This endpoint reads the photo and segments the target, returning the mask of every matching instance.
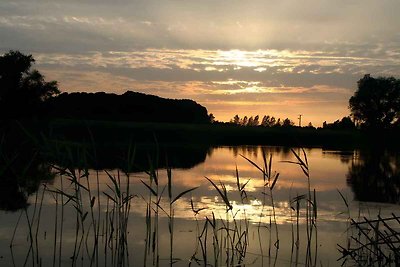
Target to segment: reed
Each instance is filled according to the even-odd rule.
[[[360,209],[357,218],[353,218],[347,198],[338,190],[338,192],[346,208],[345,212],[347,216],[346,220],[348,224],[347,233],[347,242],[345,245],[337,244],[338,250],[341,255],[338,259],[338,261],[342,261],[342,266],[347,264],[363,266],[398,266],[400,263],[400,234],[398,230],[400,223],[400,218],[393,213],[391,215],[384,218],[379,214],[378,214],[376,219],[370,219],[360,216]]]
[[[61,260],[63,252],[62,246],[64,222],[64,208],[69,202],[75,211],[75,236],[72,256],[70,257],[72,266],[77,265],[77,260],[87,258],[90,266],[99,266],[99,237],[105,235],[104,242],[104,261],[114,265],[125,266],[129,260],[127,245],[128,221],[130,210],[130,203],[134,196],[129,190],[129,177],[126,184],[122,187],[120,172],[115,175],[105,171],[110,182],[107,186],[109,190],[101,193],[107,198],[107,209],[105,213],[105,218],[101,218],[101,210],[99,177],[99,173],[95,171],[96,189],[94,193],[89,180],[89,171],[86,167],[77,169],[65,167],[64,168],[53,165],[53,169],[57,171],[61,179],[61,188],[47,189],[50,193],[54,194],[56,209],[61,205],[61,220],[57,219],[58,212],[56,211],[55,231],[57,234],[58,228],[58,223],[60,223],[59,247],[58,258],[59,258],[58,265],[61,266]],[[78,166],[87,166],[86,152],[83,148],[80,158],[84,162]],[[72,152],[68,147],[66,150],[67,157],[65,162],[71,162],[73,159]],[[63,184],[64,176],[70,183],[69,187],[65,188]],[[103,225],[103,234],[100,233],[100,228],[101,222]],[[57,244],[57,235],[56,233],[54,243]],[[60,195],[61,204],[57,200]],[[111,253],[111,258],[107,257]]]
[[[127,155],[127,166],[124,172],[119,170],[112,172],[104,169],[107,180],[107,190],[101,190],[99,172],[87,169],[90,154],[85,147],[78,147],[75,152],[69,145],[56,144],[57,155],[63,154],[65,167],[52,165],[53,170],[60,176],[60,187],[43,187],[42,191],[37,193],[31,217],[25,209],[30,244],[25,263],[31,262],[33,266],[41,266],[41,249],[38,237],[41,223],[43,198],[45,193],[50,193],[55,203],[55,214],[52,264],[61,266],[67,250],[63,233],[65,216],[65,209],[73,209],[75,222],[71,261],[72,266],[84,265],[89,266],[127,266],[132,265],[128,239],[129,232],[140,231],[129,227],[129,222],[134,215],[131,211],[133,201],[143,201],[146,206],[143,266],[162,266],[163,254],[168,255],[168,265],[172,266],[184,260],[174,250],[178,230],[176,224],[177,203],[189,199],[187,203],[193,214],[196,228],[195,235],[196,244],[194,253],[189,260],[189,265],[218,266],[242,266],[250,264],[250,254],[264,260],[265,241],[261,237],[261,232],[267,229],[268,239],[268,257],[272,266],[276,264],[279,249],[283,246],[280,242],[278,217],[280,211],[274,196],[280,177],[280,173],[274,170],[272,155],[268,155],[265,149],[262,150],[262,164],[258,164],[245,156],[240,156],[259,171],[263,178],[263,186],[259,194],[263,201],[257,229],[261,254],[249,251],[251,239],[251,221],[245,207],[254,196],[249,194],[248,187],[251,183],[251,179],[242,179],[237,165],[233,172],[232,182],[237,186],[231,192],[228,184],[205,177],[211,187],[222,201],[225,213],[220,214],[211,210],[202,218],[202,211],[206,212],[206,208],[200,207],[190,195],[199,187],[193,187],[176,192],[172,169],[167,166],[164,177],[157,164],[158,152],[153,160],[149,155],[149,170],[144,171],[146,178],[140,179],[139,185],[146,190],[138,199],[131,185],[131,172],[134,168],[135,148],[129,145]],[[316,266],[317,242],[317,199],[315,190],[311,190],[310,173],[306,154],[303,149],[301,155],[292,150],[296,161],[289,162],[298,165],[307,178],[308,192],[289,199],[292,222],[292,254],[296,253],[294,262],[299,263],[299,255],[302,206],[305,206],[305,214],[307,237],[306,266]],[[169,237],[169,249],[160,246],[160,236],[163,232],[163,225],[160,221],[161,216],[167,219],[167,226]],[[78,154],[79,163],[74,162],[74,152]],[[239,199],[239,205],[236,205],[234,199]],[[14,231],[18,230],[18,222]],[[65,181],[70,182],[66,187]],[[10,244],[12,248],[14,238]]]
[[[307,179],[307,193],[303,195],[298,196],[291,201],[291,203],[296,203],[296,217],[298,218],[299,210],[300,208],[299,201],[304,199],[306,208],[305,211],[307,244],[306,247],[306,259],[305,266],[316,266],[317,262],[318,239],[317,222],[318,213],[316,192],[315,189],[311,189],[311,179],[309,165],[306,152],[302,147],[297,153],[293,148],[291,151],[297,161],[282,161],[284,162],[298,165],[303,173]],[[296,244],[298,244],[299,239],[299,235],[297,234]],[[299,233],[299,229],[297,226],[297,233]],[[314,241],[314,249],[312,246]],[[298,219],[296,224],[298,225]]]
[[[400,217],[399,217],[392,213],[391,217],[382,218],[379,214],[376,219],[369,219],[365,217],[362,220],[358,221],[351,219],[351,225],[357,232],[351,236],[351,242],[348,243],[346,247],[338,244],[338,249],[342,256],[337,261],[342,261],[342,265],[347,263],[368,266],[398,266],[400,263],[400,233],[396,230],[400,224]]]
[[[223,262],[229,266],[239,266],[244,264],[249,243],[249,220],[244,209],[235,211],[231,201],[230,201],[226,185],[220,181],[219,186],[209,178],[205,177],[216,191],[223,201],[225,208],[225,219],[221,218],[217,220],[213,211],[211,218],[207,217],[199,240],[204,236],[204,240],[202,244],[203,252],[203,259],[206,265],[207,263],[207,257],[206,240],[209,226],[211,227],[214,261],[214,266],[217,266]],[[242,205],[246,202],[248,197],[245,188],[249,181],[242,183],[240,179],[239,172],[236,167],[236,184]],[[226,257],[221,258],[222,254]],[[240,212],[241,218],[238,218]],[[221,227],[217,227],[220,223]]]
[[[253,161],[246,157],[242,155],[241,156],[258,170],[262,174],[263,180],[263,189],[262,193],[263,197],[263,202],[262,211],[260,215],[259,230],[260,232],[261,220],[265,208],[267,204],[266,200],[266,196],[269,196],[271,209],[269,217],[269,227],[265,227],[270,231],[268,249],[268,255],[271,259],[272,239],[272,228],[274,228],[275,238],[274,246],[276,254],[275,255],[275,261],[279,248],[279,234],[278,225],[276,217],[276,212],[275,203],[273,195],[273,190],[279,178],[280,173],[273,171],[272,164],[272,154],[268,156],[265,149],[263,147],[262,152],[263,165],[259,165]],[[260,243],[261,254],[263,254],[262,244]],[[259,231],[259,238],[261,234]]]

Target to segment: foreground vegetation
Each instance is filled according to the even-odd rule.
[[[246,212],[241,206],[249,203],[251,199],[246,188],[250,180],[243,180],[236,168],[236,181],[237,187],[235,191],[228,191],[224,183],[207,178],[217,197],[221,199],[221,207],[225,212],[203,208],[189,196],[196,188],[188,188],[180,192],[175,192],[173,174],[170,168],[166,169],[167,175],[161,175],[155,164],[147,171],[148,179],[140,180],[145,189],[144,193],[136,194],[132,192],[141,184],[133,184],[131,174],[105,171],[109,179],[108,190],[101,189],[99,181],[100,171],[92,172],[85,168],[72,168],[52,165],[53,171],[61,178],[59,186],[46,185],[37,193],[34,201],[33,212],[25,207],[20,213],[10,244],[12,253],[17,244],[15,240],[21,231],[28,236],[27,243],[29,247],[23,265],[40,266],[45,262],[51,261],[54,266],[61,266],[68,256],[71,266],[81,265],[100,266],[128,266],[132,264],[129,246],[129,235],[135,235],[145,230],[143,266],[167,266],[179,265],[188,266],[243,266],[256,260],[264,262],[264,257],[276,262],[279,248],[291,246],[291,263],[296,264],[301,262],[307,266],[317,266],[317,206],[315,190],[311,189],[307,158],[303,149],[302,156],[293,151],[297,161],[288,163],[298,164],[306,176],[308,183],[308,192],[291,198],[290,203],[295,213],[291,212],[292,230],[292,239],[291,244],[282,243],[279,234],[279,226],[273,194],[274,188],[279,182],[279,174],[272,168],[272,156],[263,152],[263,165],[258,165],[249,159],[244,157],[254,168],[259,170],[263,178],[262,205],[259,222],[251,221]],[[174,256],[174,237],[177,233],[175,222],[175,206],[178,202],[185,203],[186,209],[191,209],[196,227],[194,239],[197,243],[192,255],[185,259]],[[38,236],[49,227],[43,224],[42,211],[45,195],[50,195],[53,199],[55,214],[52,240],[55,249],[49,253],[44,253],[40,243],[47,243]],[[131,209],[134,203],[144,202],[146,209],[144,229],[133,229],[129,226],[135,215]],[[167,228],[169,238],[169,246],[161,245],[161,237]],[[259,253],[247,251],[253,241],[259,244]],[[258,239],[254,240],[253,236],[251,224],[256,224]],[[127,164],[133,164],[134,151],[128,157]],[[71,231],[75,232],[73,239],[67,234]],[[84,162],[86,157],[84,152],[80,157]],[[162,223],[162,218],[167,218],[167,225]],[[19,226],[22,220],[26,228]],[[261,236],[268,236],[268,240],[263,240]],[[73,229],[67,229],[67,225],[72,225]],[[167,259],[163,258],[168,249]],[[235,199],[240,199],[237,206]],[[43,258],[48,254],[51,258]],[[48,219],[44,224],[50,224]]]
[[[78,149],[76,158],[70,146],[58,145],[64,157],[58,164],[47,163],[50,172],[57,178],[55,182],[43,184],[31,200],[31,206],[22,206],[10,242],[11,253],[21,253],[21,247],[27,250],[23,257],[14,259],[14,265],[45,266],[81,265],[86,266],[127,266],[139,264],[143,266],[278,266],[281,262],[280,251],[290,251],[285,263],[289,265],[319,266],[319,233],[320,217],[318,195],[312,185],[312,177],[307,156],[304,150],[291,150],[294,160],[285,163],[299,166],[298,171],[303,174],[305,187],[294,195],[288,194],[287,206],[284,210],[275,198],[276,190],[284,177],[274,170],[272,155],[263,150],[258,164],[245,156],[241,157],[261,175],[261,185],[256,192],[248,190],[254,177],[243,178],[238,168],[231,171],[235,174],[235,187],[217,179],[205,177],[209,190],[213,190],[215,206],[211,209],[193,195],[199,187],[177,186],[172,169],[168,166],[161,170],[158,162],[148,158],[148,167],[140,178],[132,172],[138,157],[135,146],[127,146],[123,170],[105,171],[91,170],[88,160],[95,155],[85,149]],[[346,198],[339,192],[348,211],[349,232],[348,243],[339,243],[337,257],[352,264],[377,264],[391,266],[399,263],[397,222],[399,218],[394,215],[388,219],[379,217],[375,220],[353,217]],[[190,221],[191,231],[185,233],[185,239],[195,240],[192,252],[183,255],[180,250],[182,239],[176,240],[187,227],[179,223],[182,210],[187,211],[184,219]],[[247,208],[254,199],[258,201],[258,215],[251,214]],[[51,217],[45,215],[46,209],[50,209]],[[286,219],[282,225],[282,214]],[[50,249],[46,249],[49,244],[53,245]],[[134,243],[140,239],[139,245]]]

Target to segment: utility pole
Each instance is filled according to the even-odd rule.
[[[299,127],[301,127],[301,122],[302,114],[299,114],[298,121],[299,119]]]

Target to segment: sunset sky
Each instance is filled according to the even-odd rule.
[[[218,120],[229,121],[235,114],[251,116],[266,114],[297,121],[298,114],[302,114],[304,123],[311,122],[315,125],[321,125],[324,120],[330,122],[349,114],[348,99],[356,91],[357,81],[367,72],[374,76],[400,76],[400,0],[283,0],[279,1],[261,0],[204,0],[200,1],[178,0],[83,0],[22,0],[0,1],[0,54],[12,49],[33,55],[36,60],[35,68],[45,74],[47,80],[57,80],[63,92],[84,91],[90,92],[101,91],[120,93],[130,90],[172,98],[190,98],[205,106]]]

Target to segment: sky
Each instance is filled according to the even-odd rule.
[[[62,92],[93,92],[102,91],[120,94],[129,90],[171,98],[185,98],[192,99],[206,107],[218,120],[228,121],[237,114],[241,116],[270,115],[282,118],[289,118],[296,122],[301,113],[303,123],[311,122],[318,127],[323,121],[332,122],[349,114],[348,100],[357,89],[357,81],[365,75],[400,77],[400,15],[400,0],[272,0],[112,0],[16,0],[12,1],[2,0],[0,4],[0,54],[12,49],[33,55],[36,60],[35,68],[44,74],[47,80],[57,80]]]

